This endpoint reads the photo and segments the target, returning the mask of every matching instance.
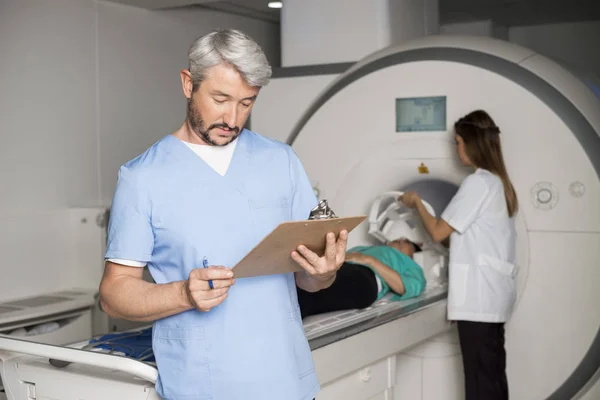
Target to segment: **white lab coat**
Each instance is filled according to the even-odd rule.
[[[511,315],[516,297],[515,232],[513,219],[508,217],[503,185],[500,178],[486,170],[479,168],[465,179],[440,217],[456,230],[451,234],[449,269],[448,319],[487,322],[506,322]]]

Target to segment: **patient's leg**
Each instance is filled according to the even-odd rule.
[[[313,293],[297,288],[299,302],[302,318],[312,315],[334,311],[365,308],[369,306],[377,299],[378,291],[377,282],[374,274],[369,268],[359,265],[351,263],[344,263],[337,273],[336,281],[328,288]]]

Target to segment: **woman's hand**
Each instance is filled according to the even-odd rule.
[[[419,216],[427,232],[435,242],[440,242],[449,237],[454,230],[447,222],[442,219],[439,219],[429,213],[425,207],[421,199],[416,192],[410,191],[411,192],[406,192],[398,198],[406,207],[416,209]]]
[[[422,201],[417,193],[413,191],[408,191],[410,192],[406,192],[397,199],[402,202],[406,207],[411,208],[416,208],[418,203],[418,202]]]

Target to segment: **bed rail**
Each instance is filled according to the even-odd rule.
[[[158,376],[158,372],[156,368],[148,364],[124,356],[108,354],[74,348],[38,343],[0,335],[0,360],[5,361],[12,359],[21,355],[27,355],[47,358],[50,364],[55,366],[60,364],[77,363],[112,370],[116,370],[130,374],[155,384]]]

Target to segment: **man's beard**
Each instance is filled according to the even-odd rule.
[[[190,126],[194,133],[198,135],[203,141],[210,145],[217,146],[224,146],[230,143],[239,136],[240,130],[238,127],[231,127],[224,123],[212,124],[206,130],[205,128],[203,119],[199,112],[192,107],[193,97],[188,100],[187,117]],[[224,143],[218,143],[210,137],[210,131],[216,128],[228,129],[236,133],[226,142]]]

